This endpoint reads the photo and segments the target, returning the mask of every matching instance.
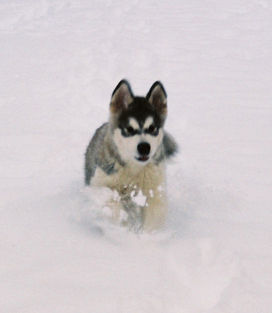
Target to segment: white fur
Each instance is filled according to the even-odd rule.
[[[127,164],[123,167],[116,162],[115,167],[116,173],[109,175],[99,168],[97,168],[94,176],[91,182],[92,186],[104,186],[118,192],[120,198],[117,200],[113,198],[107,205],[113,209],[113,218],[119,221],[121,213],[125,207],[132,207],[131,211],[129,208],[128,215],[136,209],[137,213],[140,209],[140,215],[143,221],[143,228],[148,231],[155,229],[162,225],[165,219],[167,209],[165,191],[165,181],[164,162],[158,165],[154,163],[152,158],[155,154],[160,146],[163,136],[163,131],[161,128],[158,135],[154,136],[144,133],[126,137],[122,135],[121,130],[118,128],[114,130],[113,139],[116,145],[122,160]],[[151,147],[148,161],[142,162],[137,160],[138,154],[137,147],[140,142],[148,142]],[[133,118],[129,118],[129,124],[135,129],[139,128],[139,123]],[[153,122],[153,117],[148,117],[145,122],[145,127],[148,128]]]
[[[121,157],[125,162],[132,161],[136,161],[135,157],[137,157],[137,146],[140,141],[140,135],[136,135],[128,137],[126,137],[122,136],[121,132],[122,131],[118,128],[114,130],[113,139],[118,149],[118,151]]]
[[[151,147],[149,160],[145,162],[140,163],[145,164],[150,161],[157,151],[158,148],[161,143],[163,137],[163,133],[162,129],[159,130],[159,134],[157,136],[153,136],[149,134],[145,134],[139,135],[137,134],[133,136],[127,137],[122,136],[121,131],[118,127],[114,132],[113,139],[118,149],[120,155],[122,159],[126,162],[140,162],[136,159],[139,155],[137,149],[138,144],[141,142],[145,142],[149,143]]]
[[[133,129],[138,130],[140,128],[139,125],[139,124],[136,119],[132,118],[129,118],[129,124]]]
[[[163,135],[163,130],[161,129],[159,129],[159,132],[157,136],[153,136],[149,134],[142,134],[141,139],[141,141],[150,143],[151,148],[150,155],[151,159],[155,154],[156,153],[158,148],[162,141]]]
[[[148,129],[153,123],[154,122],[153,117],[149,116],[150,117],[147,117],[145,122],[144,125],[144,129]]]

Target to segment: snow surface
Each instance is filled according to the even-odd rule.
[[[270,0],[206,0],[162,1],[10,0],[0,2],[0,138],[0,313],[68,313],[72,312],[113,313],[270,313],[272,309],[272,212],[271,208],[272,192],[272,83],[272,4]],[[168,191],[170,202],[169,218],[165,229],[153,235],[136,235],[107,222],[108,210],[101,208],[101,201],[108,197],[109,190],[91,190],[83,186],[83,155],[87,144],[95,129],[107,119],[110,94],[118,82],[124,77],[129,79],[136,94],[145,94],[156,79],[162,80],[169,95],[169,115],[166,127],[176,138],[182,151],[168,167]]]

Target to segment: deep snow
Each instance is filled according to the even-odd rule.
[[[6,313],[67,313],[71,312],[114,313],[201,313],[270,313],[272,305],[272,231],[271,191],[272,183],[272,108],[271,101],[272,4],[270,0],[188,1],[89,1],[12,0],[0,3],[0,138],[0,282],[0,311]],[[101,208],[101,201],[107,197],[108,190],[93,191],[83,186],[83,155],[87,144],[96,127],[107,120],[110,95],[117,82],[126,76],[136,94],[145,94],[156,79],[162,80],[168,93],[169,113],[166,128],[177,138],[181,152],[168,167],[168,185],[170,205],[169,219],[164,230],[152,235],[137,235],[112,225],[106,220],[107,212]]]

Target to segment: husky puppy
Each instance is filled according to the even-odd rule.
[[[109,121],[97,129],[87,148],[85,155],[85,185],[109,187],[119,196],[113,199],[109,205],[113,210],[113,215],[118,218],[121,210],[125,210],[128,216],[127,223],[130,228],[138,228],[151,231],[163,225],[167,211],[165,183],[165,161],[176,153],[178,147],[172,136],[163,129],[167,114],[167,95],[163,86],[158,80],[154,83],[145,97],[134,96],[129,83],[125,80],[121,80],[113,92],[111,96]]]

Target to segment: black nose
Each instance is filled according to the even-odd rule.
[[[150,144],[145,142],[141,142],[143,143],[139,143],[137,147],[137,149],[140,155],[148,155],[150,152]]]

